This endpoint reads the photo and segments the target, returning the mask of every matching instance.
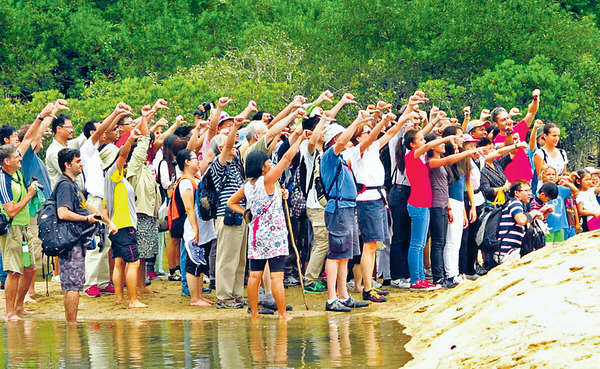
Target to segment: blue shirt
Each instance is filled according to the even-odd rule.
[[[516,223],[515,216],[525,212],[523,204],[517,199],[512,198],[508,201],[503,210],[502,213],[498,231],[498,237],[501,241],[500,252],[505,253],[509,251],[513,248],[517,248],[521,246],[522,240],[525,234],[525,227]]]
[[[31,183],[32,177],[36,177],[38,181],[43,187],[43,193],[46,199],[50,198],[52,191],[49,174],[44,162],[41,160],[30,146],[23,156],[21,164],[23,176],[26,184]]]
[[[571,196],[571,189],[567,187],[563,186],[558,186],[558,195],[556,199],[547,202],[548,205],[552,205],[554,208],[553,212],[549,214],[546,220],[550,232],[556,232],[564,229],[568,229],[569,225],[565,205],[565,199]]]
[[[466,191],[465,182],[465,175],[463,174],[457,179],[449,186],[449,197],[455,200],[463,202],[464,200],[464,192]]]
[[[339,198],[351,200],[355,200],[357,196],[357,191],[353,175],[343,159],[341,153],[336,155],[332,146],[323,153],[321,159],[320,168],[320,172],[325,191],[331,189],[327,195],[329,199],[324,210],[330,213],[335,213],[336,205],[340,208],[348,208],[357,206],[355,201],[333,200]],[[337,178],[336,182],[332,184],[337,171],[341,163],[341,169]]]

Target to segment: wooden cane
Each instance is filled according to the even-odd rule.
[[[296,255],[296,259],[302,292],[303,299],[306,309],[309,310],[304,289],[304,285],[299,253],[296,246],[295,241],[294,235],[291,223],[288,205],[286,200],[283,201],[285,211],[285,215],[291,242]]]

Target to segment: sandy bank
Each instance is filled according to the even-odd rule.
[[[579,235],[561,247],[542,249],[508,265],[502,265],[476,281],[468,281],[453,290],[436,292],[427,299],[403,307],[410,312],[395,317],[407,328],[405,333],[413,337],[406,348],[415,358],[405,367],[414,368],[496,368],[520,367],[591,368],[600,367],[600,271],[598,264],[600,257],[600,233]]]

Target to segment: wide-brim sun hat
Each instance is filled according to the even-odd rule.
[[[324,133],[325,145],[329,145],[330,141],[338,135],[344,132],[345,128],[340,125],[336,123],[333,123],[328,125],[325,129]]]

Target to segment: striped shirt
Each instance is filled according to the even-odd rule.
[[[219,162],[218,158],[212,162],[209,168],[209,172],[215,185],[216,192],[218,193],[219,199],[219,204],[217,210],[217,216],[224,216],[227,206],[226,204],[230,197],[243,185],[244,181],[243,165],[238,153],[231,161],[223,165]]]
[[[498,237],[501,241],[500,252],[505,253],[514,248],[520,248],[525,232],[525,227],[518,224],[515,220],[515,216],[525,212],[523,204],[518,199],[511,199],[506,204],[502,212],[498,233]]]
[[[6,204],[10,202],[18,203],[27,196],[27,188],[25,185],[21,170],[17,170],[12,176],[2,170],[0,174],[1,177],[0,182],[0,201],[2,205]],[[29,201],[22,210],[16,215],[14,217],[11,224],[17,226],[25,226],[30,224],[29,205]]]

